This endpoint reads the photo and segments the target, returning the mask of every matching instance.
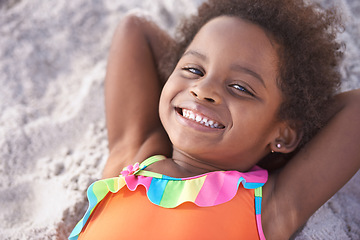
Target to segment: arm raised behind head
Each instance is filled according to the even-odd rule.
[[[135,15],[126,15],[118,26],[115,32],[112,42],[109,54],[105,85],[106,124],[107,124],[109,147],[110,154],[103,172],[103,177],[118,176],[123,167],[137,161],[141,161],[150,155],[155,154],[166,154],[170,153],[171,146],[166,134],[161,124],[158,114],[158,105],[160,94],[164,81],[160,79],[157,69],[158,63],[165,53],[170,48],[174,41],[163,31],[153,23]]]
[[[342,187],[358,170],[360,166],[360,89],[337,95],[335,100],[332,114],[327,124],[283,169],[273,176],[269,177],[269,181],[264,189],[265,206],[262,218],[263,220],[264,231],[268,239],[288,239],[313,213]]]

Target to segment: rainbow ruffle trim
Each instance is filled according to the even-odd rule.
[[[124,174],[127,177],[121,176],[97,181],[90,185],[87,192],[89,202],[89,206],[84,216],[75,227],[69,237],[70,240],[76,239],[98,203],[110,192],[115,193],[125,186],[131,191],[135,191],[140,184],[145,187],[148,199],[153,203],[164,208],[174,208],[185,202],[191,202],[201,207],[210,207],[230,201],[236,194],[240,183],[247,189],[256,189],[263,186],[267,180],[268,175],[266,170],[256,166],[248,172],[244,173],[236,171],[220,171],[212,172],[197,176],[188,178],[174,178],[164,175],[143,170],[149,165],[154,162],[164,159],[164,156],[158,155],[147,159],[140,166],[136,165],[136,171],[133,171],[134,167],[130,167],[132,175]]]

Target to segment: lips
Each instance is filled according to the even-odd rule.
[[[212,128],[215,129],[222,129],[226,127],[222,124],[213,119],[198,112],[196,112],[192,110],[183,108],[178,108],[177,106],[176,110],[181,116],[187,119],[195,122],[206,127]]]

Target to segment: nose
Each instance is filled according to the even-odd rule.
[[[199,100],[204,101],[211,103],[217,104],[221,103],[221,96],[219,92],[219,90],[220,86],[216,86],[216,84],[215,83],[208,80],[203,79],[199,82],[195,83],[193,87],[189,90],[191,95]]]

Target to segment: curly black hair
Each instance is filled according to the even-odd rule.
[[[278,72],[278,85],[282,92],[284,101],[280,107],[278,116],[280,120],[286,120],[303,135],[298,148],[302,146],[318,132],[325,124],[329,116],[327,112],[334,95],[339,88],[341,81],[339,70],[339,65],[343,55],[342,50],[343,44],[336,42],[336,34],[343,29],[340,17],[335,8],[324,10],[319,4],[305,2],[301,0],[210,0],[199,6],[197,14],[183,21],[178,30],[176,37],[177,43],[175,51],[171,51],[171,56],[166,61],[167,76],[169,76],[174,67],[201,27],[210,20],[219,16],[235,16],[253,23],[263,28],[275,41],[280,46],[278,53],[280,61]]]

